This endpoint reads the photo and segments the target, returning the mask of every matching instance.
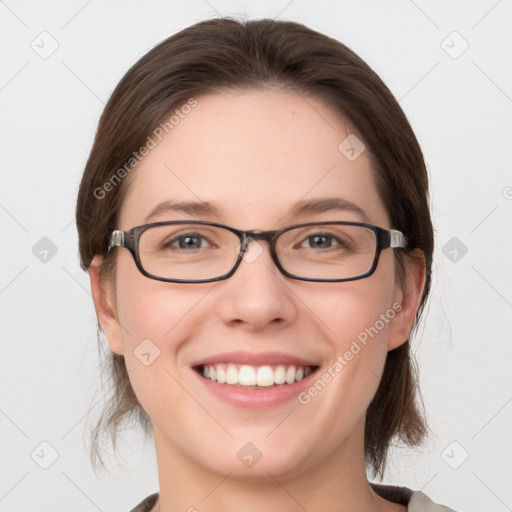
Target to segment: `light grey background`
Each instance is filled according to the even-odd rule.
[[[5,512],[36,510],[43,512],[65,510],[125,512],[158,487],[153,446],[135,431],[127,431],[123,448],[124,468],[111,464],[111,473],[93,474],[83,437],[107,390],[100,388],[94,314],[87,275],[79,269],[74,211],[77,187],[104,103],[130,65],[161,40],[196,21],[221,15],[275,17],[302,22],[347,44],[371,65],[397,96],[423,147],[429,168],[436,243],[433,293],[427,318],[414,343],[420,369],[423,395],[432,431],[430,442],[421,451],[395,449],[385,480],[425,491],[432,498],[463,512],[500,512],[512,509],[511,430],[512,410],[511,367],[512,249],[512,138],[512,0],[453,1],[397,0],[384,2],[370,1],[287,0],[251,2],[202,0],[178,1],[26,1],[0,0],[0,31],[1,37],[0,104],[2,113],[0,207],[1,454],[0,509]],[[197,510],[205,509],[198,498]]]

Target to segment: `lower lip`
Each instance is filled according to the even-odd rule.
[[[202,377],[197,371],[193,370],[197,377],[207,389],[220,399],[233,405],[244,408],[270,407],[279,405],[294,399],[309,385],[310,381],[317,372],[316,370],[300,381],[290,384],[277,385],[266,388],[251,388],[237,387],[226,384],[221,384],[215,381]]]

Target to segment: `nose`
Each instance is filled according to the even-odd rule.
[[[297,316],[297,307],[289,283],[290,279],[282,275],[272,259],[268,242],[251,238],[246,241],[244,255],[240,264],[235,273],[218,287],[217,310],[223,322],[232,326],[239,326],[255,332],[271,327],[276,328],[291,324]]]

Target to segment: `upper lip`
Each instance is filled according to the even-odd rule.
[[[239,351],[218,354],[199,360],[192,364],[193,367],[205,365],[223,364],[234,364],[255,366],[272,365],[291,365],[307,367],[317,366],[317,364],[299,357],[284,353],[278,352],[268,352],[254,353]]]

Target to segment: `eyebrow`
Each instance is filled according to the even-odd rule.
[[[291,208],[287,215],[294,216],[309,213],[323,213],[333,211],[342,211],[355,213],[357,215],[363,220],[368,223],[370,222],[369,217],[363,209],[351,201],[341,198],[334,197],[332,198],[325,198],[317,200],[300,201]]]
[[[369,217],[363,209],[354,203],[346,199],[337,197],[319,199],[305,200],[300,201],[292,206],[284,217],[323,213],[334,211],[342,211],[356,213],[365,223],[370,223]],[[207,202],[197,201],[181,201],[170,199],[160,203],[150,212],[145,221],[146,222],[163,213],[177,212],[201,218],[221,217],[220,210],[215,204]]]

